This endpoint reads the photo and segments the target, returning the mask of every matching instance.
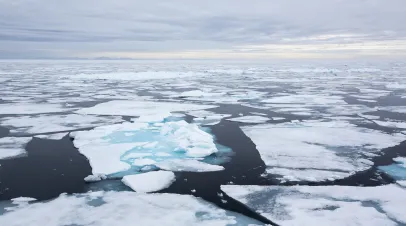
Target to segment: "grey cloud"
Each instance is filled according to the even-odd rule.
[[[164,1],[154,0],[144,1],[122,0],[72,0],[68,1],[56,0],[0,0],[0,51],[0,55],[9,55],[14,51],[20,55],[25,51],[30,54],[36,52],[51,56],[56,52],[72,54],[90,52],[123,51],[181,51],[205,49],[232,49],[236,46],[287,43],[350,43],[367,41],[398,40],[406,38],[406,15],[406,1],[402,0],[254,0],[210,0],[206,1],[172,0]],[[334,37],[322,39],[315,39],[310,37],[330,34],[359,34],[352,37]]]

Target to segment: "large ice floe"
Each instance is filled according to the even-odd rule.
[[[318,225],[341,226],[345,225],[362,226],[401,226],[406,224],[406,216],[404,213],[406,206],[406,190],[398,185],[391,184],[377,187],[324,186],[294,186],[290,187],[272,186],[254,186],[224,185],[220,187],[226,194],[244,204],[253,210],[276,223],[286,226],[311,226]]]
[[[154,115],[158,112],[175,112],[185,111],[200,110],[212,108],[217,107],[213,105],[191,104],[172,102],[164,102],[142,101],[136,101],[138,100],[130,101],[124,100],[120,101],[117,100],[99,104],[93,107],[80,109],[76,112],[82,114],[105,115],[116,115],[129,116]]]
[[[30,137],[2,137],[4,138],[0,138],[0,159],[2,159],[16,157],[26,154],[25,147],[28,142],[33,138]]]
[[[372,166],[371,157],[377,155],[381,149],[397,145],[405,139],[404,134],[395,134],[391,135],[374,130],[358,127],[347,122],[343,121],[331,121],[327,122],[319,121],[306,121],[302,122],[282,123],[274,125],[267,125],[245,126],[241,128],[247,136],[254,142],[261,156],[267,167],[266,173],[280,175],[280,179],[284,181],[315,181],[332,180],[346,177],[352,175],[356,172],[366,170]]]
[[[167,194],[143,194],[131,192],[112,192],[93,192],[84,194],[72,195],[63,194],[57,198],[53,200],[45,202],[28,203],[24,205],[11,206],[6,208],[6,212],[0,216],[0,225],[9,226],[43,226],[47,225],[52,226],[78,225],[85,226],[109,226],[113,225],[126,226],[156,226],[167,225],[188,226],[192,225],[201,226],[224,226],[229,225],[244,226],[252,224],[259,225],[263,225],[259,222],[239,214],[221,209],[214,205],[189,195]]]
[[[0,119],[0,125],[11,128],[10,132],[13,133],[31,134],[44,133],[73,130],[100,126],[110,124],[118,123],[123,121],[121,117],[113,116],[96,116],[88,115],[70,114],[65,115],[47,115],[25,116],[20,116],[8,117]]]
[[[81,131],[70,134],[74,137],[74,144],[79,150],[84,155],[88,158],[94,174],[111,175],[119,173],[123,175],[131,174],[143,171],[149,171],[157,167],[167,170],[176,171],[213,171],[222,170],[223,168],[219,166],[213,166],[200,161],[219,151],[213,136],[203,130],[196,124],[190,124],[183,120],[176,118],[166,117],[166,115],[150,115],[119,124],[98,127],[88,131]]]

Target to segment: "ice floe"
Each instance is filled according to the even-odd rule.
[[[230,225],[243,226],[251,224],[263,225],[259,222],[239,214],[221,209],[201,199],[189,195],[167,194],[146,194],[131,192],[95,192],[77,195],[69,195],[63,194],[53,200],[45,202],[38,202],[10,209],[0,216],[0,225],[15,226],[35,226],[50,225],[54,226],[73,225],[89,226],[93,225],[104,226],[112,225],[129,226],[135,225],[156,226],[167,225],[188,226],[192,225],[201,226],[225,226]]]
[[[194,122],[205,125],[214,125],[220,123],[220,122],[223,118],[230,117],[231,117],[231,114],[219,114],[212,112],[204,110],[200,110],[198,111],[193,111],[187,112],[187,114],[195,117],[197,117],[193,119]]]
[[[146,71],[142,72],[114,72],[110,73],[88,74],[78,74],[66,76],[61,77],[72,79],[92,79],[115,80],[122,80],[126,81],[133,80],[153,80],[172,79],[189,77],[194,76],[198,76],[198,73],[190,72],[181,72],[161,71]]]
[[[374,122],[381,126],[388,127],[404,129],[406,129],[406,122],[399,121],[395,121],[387,120],[386,121],[374,120]]]
[[[381,149],[397,145],[405,139],[405,135],[399,134],[390,135],[378,131],[362,128],[356,126],[344,121],[333,121],[329,122],[313,121],[306,121],[304,122],[282,123],[274,125],[266,125],[246,126],[242,127],[243,132],[255,143],[263,161],[265,162],[268,172],[277,174],[281,176],[281,180],[297,181],[304,180],[311,181],[328,180],[342,178],[350,175],[356,172],[366,170],[374,164],[368,160],[371,153],[378,153]]]
[[[93,170],[93,174],[103,174],[108,175],[129,170],[132,168],[135,170],[147,165],[154,165],[169,168],[208,167],[203,163],[197,165],[187,161],[183,163],[169,160],[181,159],[186,160],[200,160],[204,157],[210,156],[218,151],[212,135],[200,129],[198,125],[194,124],[190,124],[182,120],[174,121],[150,122],[139,121],[136,119],[132,122],[127,122],[119,124],[99,127],[89,131],[80,131],[70,135],[74,137],[74,144],[79,150],[84,155],[88,158]]]
[[[269,118],[261,116],[241,116],[243,117],[231,118],[226,120],[232,121],[246,123],[264,123],[270,120]]]
[[[16,157],[26,154],[25,147],[28,142],[33,138],[30,137],[2,137],[4,138],[0,138],[0,159],[2,159]]]
[[[25,116],[17,116],[4,118],[0,119],[0,124],[6,127],[11,128],[10,132],[16,134],[22,133],[23,134],[31,134],[46,133],[62,131],[66,131],[94,127],[111,124],[118,123],[123,121],[121,117],[113,116],[95,116],[89,115],[69,114],[67,115],[47,115]]]
[[[397,180],[406,180],[406,158],[404,157],[398,157],[393,159],[395,163],[390,165],[384,166],[379,166],[378,168],[393,178]]]
[[[59,104],[34,103],[9,103],[5,104],[0,104],[0,115],[3,114],[26,114],[24,115],[33,114],[49,113],[62,112],[71,110],[73,109],[68,109]]]
[[[342,97],[338,96],[318,95],[310,95],[300,94],[302,95],[297,95],[279,96],[268,99],[263,100],[260,102],[267,103],[277,103],[284,104],[288,103],[295,104],[314,104],[318,105],[337,104],[345,104]]]
[[[406,190],[393,184],[375,187],[326,186],[294,186],[290,187],[272,186],[254,186],[222,185],[221,188],[226,194],[246,205],[253,210],[267,218],[281,225],[292,226],[302,225],[304,226],[323,225],[340,226],[344,225],[373,226],[391,226],[402,225],[406,223],[406,216],[403,211],[406,207]]]
[[[68,133],[54,133],[54,134],[38,135],[34,136],[34,137],[43,139],[54,140],[60,140],[64,137],[68,135]]]
[[[143,174],[129,175],[123,177],[122,182],[128,186],[135,191],[138,192],[144,193],[153,192],[159,191],[169,187],[175,180],[175,175],[173,172],[167,171],[154,171],[152,172],[148,172]]]
[[[225,170],[223,166],[214,165],[205,163],[197,160],[191,159],[170,159],[172,160],[167,160],[160,162],[156,164],[155,165],[161,169],[166,170],[173,171],[177,172],[177,171],[198,172],[208,172]]]
[[[178,112],[207,109],[217,107],[213,105],[192,104],[172,102],[164,102],[142,101],[131,101],[117,100],[99,104],[93,107],[80,109],[76,112],[81,114],[104,115],[118,115],[129,116],[154,115],[158,114],[162,112]]]

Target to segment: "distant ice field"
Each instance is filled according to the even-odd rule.
[[[46,212],[55,207],[65,206],[59,214],[51,217],[55,225],[92,225],[92,221],[106,226],[119,217],[124,225],[130,225],[137,217],[146,216],[145,222],[152,225],[161,225],[157,215],[167,214],[167,207],[173,208],[173,216],[162,219],[171,222],[179,218],[179,225],[262,225],[276,223],[283,225],[311,225],[317,222],[334,225],[367,225],[368,219],[373,219],[375,225],[406,225],[400,209],[406,209],[406,204],[393,193],[403,194],[406,177],[406,63],[398,62],[284,62],[124,61],[0,61],[0,199],[8,204],[0,204],[0,222],[11,222],[15,225],[42,225]],[[123,205],[130,208],[108,216],[105,212]],[[49,187],[51,196],[43,193],[43,187]],[[36,209],[42,214],[33,216]],[[202,197],[203,201],[192,196]]]

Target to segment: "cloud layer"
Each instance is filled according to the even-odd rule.
[[[235,0],[213,0],[201,1],[179,0],[152,0],[144,1],[122,0],[71,0],[67,1],[55,0],[0,0],[0,58],[73,57],[98,57],[102,56],[148,58],[230,58],[316,57],[325,54],[336,57],[343,56],[406,56],[406,1],[402,0]]]

